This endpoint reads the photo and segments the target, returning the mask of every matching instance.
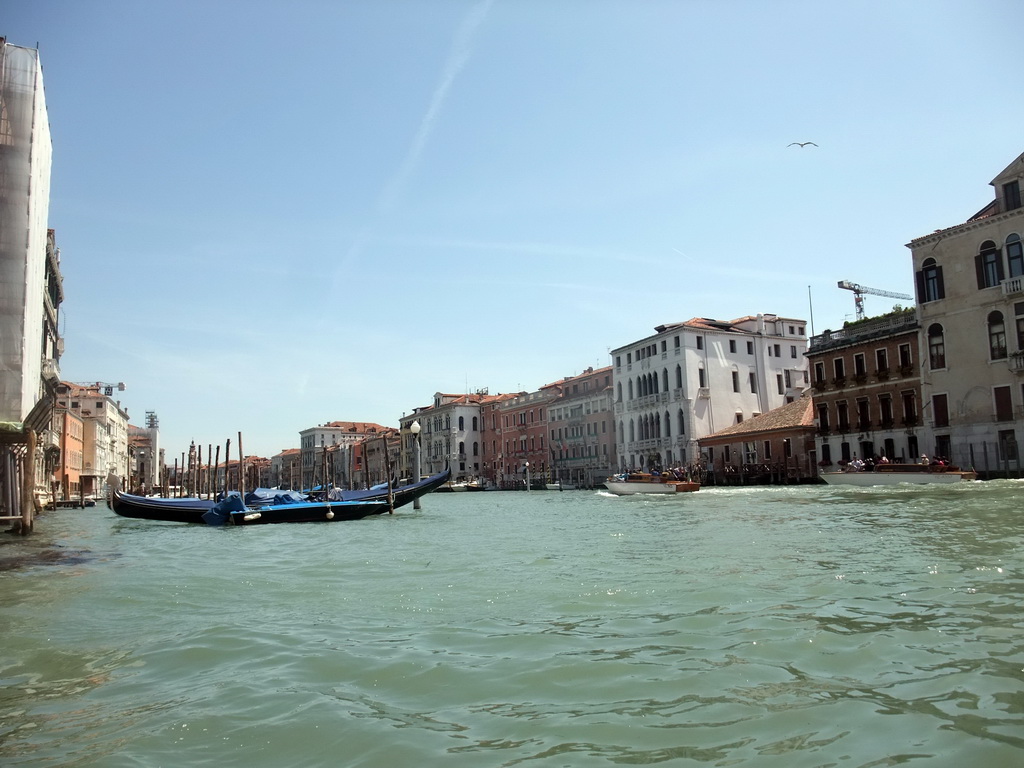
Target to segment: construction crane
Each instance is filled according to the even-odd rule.
[[[857,320],[864,319],[864,302],[863,298],[864,294],[868,294],[907,300],[912,300],[913,296],[906,294],[867,287],[844,280],[840,280],[837,284],[839,288],[854,292],[856,315]]]

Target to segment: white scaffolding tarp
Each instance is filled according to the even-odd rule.
[[[11,45],[0,39],[0,421],[23,421],[39,398],[42,359],[46,250],[52,148],[43,89],[42,71],[37,50]]]

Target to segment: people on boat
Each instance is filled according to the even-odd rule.
[[[923,465],[927,465],[929,464],[929,460],[927,455],[922,453],[919,463]]]

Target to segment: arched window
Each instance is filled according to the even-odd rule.
[[[1001,254],[992,240],[983,242],[976,257],[975,256],[978,287],[980,289],[998,286],[1003,278],[1003,272]]]
[[[990,353],[990,359],[995,360],[1007,358],[1006,338],[1005,327],[1002,313],[998,311],[993,311],[988,316],[987,322]]]
[[[662,373],[662,390],[667,392],[670,388],[669,383],[669,373],[666,367]]]
[[[1024,275],[1024,248],[1020,236],[1016,234],[1012,234],[1007,237],[1005,249],[1006,249],[1008,271],[1011,278]]]
[[[464,429],[464,418],[463,416],[459,416],[458,421],[458,427],[459,431],[463,431]]]
[[[631,442],[636,440],[636,435],[635,424],[632,418],[629,423],[629,438]]]
[[[677,421],[677,431],[679,435],[685,435],[685,416],[684,412],[681,408],[678,412]]]
[[[475,441],[473,443],[473,456],[479,456],[479,443]]]
[[[946,368],[944,342],[944,333],[942,325],[938,324],[932,324],[928,330],[928,342],[930,367],[932,370]]]
[[[628,398],[631,402],[634,398],[634,391],[633,382],[631,378],[628,382]]]
[[[683,376],[681,366],[677,365],[675,370],[676,388],[682,388],[683,384]]]
[[[927,258],[922,264],[922,268],[916,275],[919,302],[923,303],[938,300],[944,298],[944,288],[942,268],[933,258]]]
[[[664,422],[664,437],[671,437],[671,421],[670,414],[666,411],[664,415],[663,424]]]
[[[616,402],[622,402],[622,389],[621,382],[616,382]]]
[[[478,431],[478,417],[473,415],[472,420],[472,430],[474,431]]]

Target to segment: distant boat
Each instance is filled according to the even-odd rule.
[[[677,478],[673,475],[668,473],[656,474],[637,472],[630,472],[616,475],[608,478],[604,484],[608,491],[616,495],[655,494],[671,494],[697,491],[701,487],[699,482]]]
[[[578,487],[574,484],[560,481],[550,482],[545,484],[546,490],[574,490]]]
[[[830,485],[837,485],[865,487],[906,483],[917,484],[945,484],[976,480],[977,472],[970,470],[962,470],[957,466],[889,463],[875,465],[873,470],[865,471],[852,470],[820,473],[820,478]]]
[[[449,481],[441,484],[436,488],[437,492],[459,492],[480,491],[485,490],[484,486],[476,480],[458,480],[456,481]]]

